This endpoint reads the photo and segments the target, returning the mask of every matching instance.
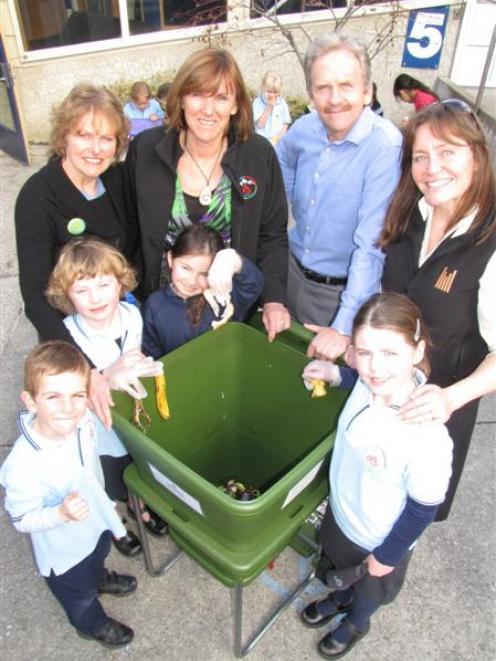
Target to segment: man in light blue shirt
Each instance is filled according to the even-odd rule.
[[[308,355],[332,360],[343,353],[349,344],[353,317],[362,303],[379,290],[384,257],[375,244],[383,225],[390,198],[398,183],[401,134],[390,122],[376,115],[368,106],[371,99],[371,79],[370,62],[364,46],[353,38],[331,33],[315,40],[308,49],[305,59],[305,71],[307,90],[317,111],[298,119],[276,148],[295,222],[289,233],[290,255],[288,286],[288,306],[293,316],[316,334],[309,346]]]

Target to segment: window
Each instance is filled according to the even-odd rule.
[[[286,14],[316,11],[324,9],[346,7],[348,0],[252,0],[250,17],[254,18],[262,16],[264,12],[282,14]]]
[[[126,15],[120,15],[118,0],[15,0],[25,50],[29,51],[118,38],[123,34],[122,26],[127,24],[130,35],[134,35],[183,27],[199,26],[227,21],[227,0],[126,0]]]
[[[206,25],[227,21],[227,2],[223,0],[128,0],[129,33],[134,34],[158,30]]]
[[[121,36],[118,2],[113,0],[17,0],[16,4],[22,32],[25,50],[29,51],[60,46],[114,38]]]

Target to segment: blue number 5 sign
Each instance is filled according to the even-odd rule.
[[[402,67],[427,68],[436,69],[439,65],[446,24],[450,7],[436,7],[428,10],[414,10],[410,12],[409,17],[402,61]]]

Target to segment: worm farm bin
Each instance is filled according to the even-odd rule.
[[[114,423],[134,461],[144,493],[140,494],[148,505],[167,520],[176,543],[226,585],[236,582],[249,583],[288,544],[306,517],[322,500],[328,491],[328,461],[338,415],[347,393],[333,389],[322,399],[312,399],[302,383],[301,372],[308,359],[302,352],[281,341],[269,343],[265,334],[245,324],[229,323],[219,329],[202,335],[164,357],[170,420],[161,420],[156,405],[153,379],[143,379],[149,394],[143,403],[153,422],[145,435],[132,424],[132,399],[123,393],[115,393]],[[231,498],[218,487],[230,478],[260,489],[261,496],[244,503]]]

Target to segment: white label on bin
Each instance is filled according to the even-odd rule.
[[[155,479],[177,497],[191,508],[204,517],[204,514],[200,502],[185,491],[157,469],[152,464],[148,462],[148,465]]]
[[[323,463],[324,459],[323,459],[313,467],[299,482],[290,489],[283,504],[281,509],[283,509],[299,495],[313,480],[317,474],[320,468]]]

